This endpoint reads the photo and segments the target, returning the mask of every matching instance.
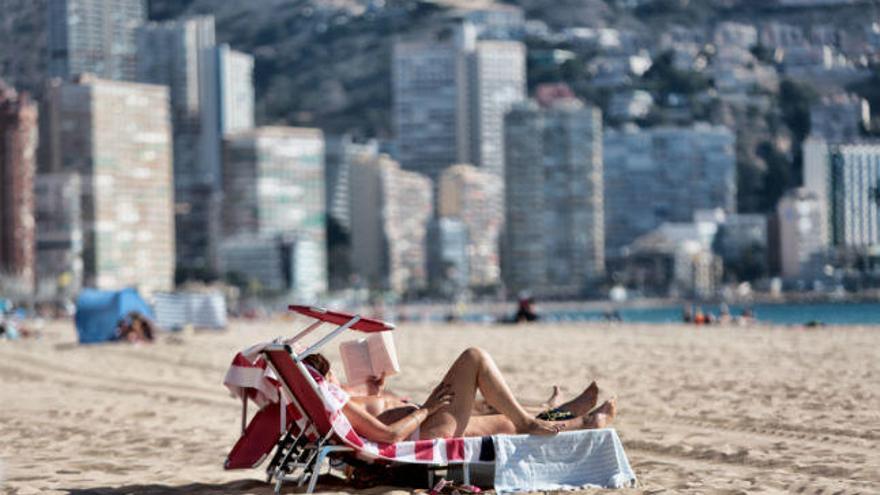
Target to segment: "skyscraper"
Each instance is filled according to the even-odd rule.
[[[812,138],[804,143],[804,187],[816,195],[821,221],[818,230],[823,246],[832,245],[846,249],[861,250],[880,244],[880,166],[880,143],[852,141],[829,144],[820,139]]]
[[[352,224],[351,237],[352,244],[351,259],[351,268],[369,288],[393,291],[400,294],[422,290],[427,286],[427,265],[426,234],[428,225],[433,213],[432,183],[428,178],[416,173],[402,170],[399,164],[384,154],[376,158],[360,160],[350,168],[351,181],[359,186],[351,191],[350,215]]]
[[[209,15],[178,20],[146,24],[137,29],[137,81],[168,86],[171,100],[171,111],[174,127],[174,159],[175,185],[182,186],[204,183],[213,183],[216,179],[218,163],[208,163],[203,156],[202,148],[208,146],[220,146],[219,142],[204,143],[211,136],[203,130],[203,112],[217,102],[207,90],[213,64],[208,60],[214,56],[215,40],[214,18]],[[219,127],[219,123],[214,123],[214,127]]]
[[[823,220],[820,209],[820,202],[816,193],[803,188],[800,188],[789,192],[781,198],[777,206],[775,224],[777,229],[778,257],[782,276],[786,278],[805,278],[817,275],[821,269],[821,261],[825,248],[819,233]]]
[[[503,222],[503,183],[501,178],[491,173],[467,164],[457,164],[445,170],[440,178],[437,217],[458,220],[463,224],[467,241],[466,260],[466,270],[458,270],[458,274],[465,277],[465,286],[486,287],[500,283],[499,239]],[[445,226],[445,232],[450,232],[458,226]]]
[[[831,203],[832,237],[834,245],[862,250],[880,245],[880,216],[877,211],[880,207],[880,143],[865,144],[838,145],[831,150]]]
[[[588,284],[604,274],[603,170],[601,113],[598,109],[583,104],[577,100],[556,100],[545,109],[532,102],[516,106],[507,116],[505,122],[505,231],[505,247],[502,273],[508,288],[515,291],[529,290],[538,295],[571,297],[581,295]]]
[[[83,278],[83,265],[82,192],[80,176],[76,171],[55,173],[42,173],[37,176],[35,186],[37,229],[37,288],[38,298],[71,298],[81,289]]]
[[[252,128],[254,121],[253,57],[231,50],[228,45],[216,46],[214,19],[210,15],[143,25],[137,32],[138,50],[138,81],[170,86],[174,129],[174,157],[178,266],[185,269],[216,269],[219,232],[219,211],[222,177],[221,150],[223,136],[228,133]]]
[[[604,135],[604,170],[606,243],[609,255],[613,256],[638,237],[655,229],[665,222],[690,222],[697,210],[721,208],[726,213],[736,212],[736,189],[735,134],[725,127],[697,124],[691,127],[661,127],[644,129],[628,126],[619,130],[609,129]]]
[[[324,136],[318,129],[283,127],[261,127],[229,134],[224,142],[223,177],[224,192],[220,265],[224,272],[232,271],[242,263],[241,245],[283,244],[290,253],[284,257],[294,264],[288,270],[290,274],[282,288],[310,299],[327,290],[326,257],[326,234],[324,190]],[[260,253],[253,250],[251,262],[257,262]]]
[[[136,52],[135,29],[146,20],[146,9],[144,0],[48,0],[48,72],[50,76],[68,78],[83,73],[92,73],[106,79],[131,81],[136,78]]]
[[[25,94],[20,94],[0,80],[0,276],[9,275],[17,279],[23,291],[32,291],[35,274],[35,253],[34,178],[36,170],[35,157],[38,134],[38,113],[36,104]]]
[[[325,166],[325,176],[326,204],[328,224],[327,240],[328,258],[328,275],[331,289],[347,288],[351,280],[350,258],[351,238],[350,240],[351,222],[349,208],[351,186],[350,179],[350,170],[355,161],[375,159],[379,153],[379,143],[375,140],[355,142],[350,135],[328,137],[326,141]]]
[[[90,76],[81,76],[69,82],[54,81],[48,90],[49,172],[73,172],[81,176],[84,284],[100,288],[117,289],[126,286],[138,286],[146,292],[171,290],[174,285],[174,232],[171,125],[168,89],[161,86],[105,80]]]
[[[500,176],[503,172],[503,118],[506,111],[515,103],[525,98],[525,48],[521,42],[478,39],[476,26],[466,21],[452,23],[416,39],[399,40],[394,46],[392,67],[393,123],[401,164],[404,168],[422,173],[436,180],[445,168],[455,163],[474,163]]]

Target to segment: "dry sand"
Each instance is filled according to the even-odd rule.
[[[519,396],[531,400],[544,399],[555,382],[574,395],[595,377],[606,392],[619,396],[620,415],[615,423],[640,482],[639,488],[619,493],[782,493],[831,494],[880,493],[880,328],[700,328],[677,326],[614,326],[575,324],[489,327],[403,325],[396,335],[404,373],[389,382],[391,389],[421,399],[460,350],[476,344],[493,354]],[[260,470],[223,472],[222,461],[237,437],[239,408],[220,383],[234,351],[254,342],[292,333],[289,321],[235,323],[228,332],[164,336],[154,345],[77,346],[71,322],[51,323],[39,340],[0,343],[0,493],[50,493],[272,493]],[[379,487],[373,493],[392,491]]]

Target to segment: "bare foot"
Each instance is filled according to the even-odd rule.
[[[555,385],[553,387],[551,396],[547,400],[540,405],[545,410],[557,408],[559,404],[560,394],[560,390],[559,386]]]
[[[590,412],[596,405],[598,399],[599,391],[598,386],[594,380],[579,396],[564,404],[558,406],[558,409],[571,412],[576,417],[584,416]]]
[[[616,399],[612,398],[603,403],[602,405],[590,414],[583,418],[583,428],[590,429],[604,428],[608,427],[616,415]]]
[[[557,422],[546,421],[537,419],[531,419],[522,432],[523,433],[533,435],[555,435],[564,429],[564,425]]]

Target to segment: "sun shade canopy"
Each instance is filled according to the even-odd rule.
[[[344,325],[352,320],[357,315],[341,312],[328,310],[324,308],[313,307],[301,305],[290,305],[289,310],[293,311],[318,320],[338,325]],[[395,329],[394,325],[380,320],[362,317],[348,328],[367,333],[387,331]]]

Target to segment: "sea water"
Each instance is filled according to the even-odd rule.
[[[840,302],[836,303],[807,303],[736,305],[729,305],[730,314],[735,317],[741,315],[744,309],[749,308],[758,322],[776,324],[803,324],[811,322],[840,325],[859,325],[880,324],[880,303],[851,303]],[[673,323],[682,322],[683,305],[650,308],[625,308],[617,310],[623,322],[648,323]],[[550,312],[541,315],[544,320],[559,321],[605,320],[604,311],[591,310],[589,311],[566,311]],[[720,315],[720,307],[716,305],[697,305],[693,308],[702,308],[703,313],[710,313],[716,316]]]

